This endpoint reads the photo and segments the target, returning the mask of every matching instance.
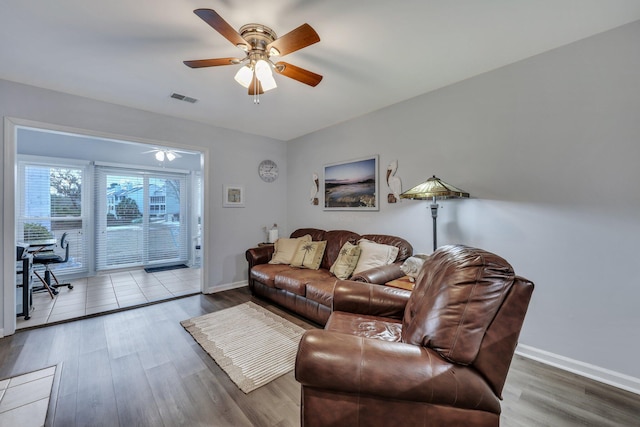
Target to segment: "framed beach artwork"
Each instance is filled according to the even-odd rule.
[[[235,185],[225,185],[223,192],[223,207],[244,207],[245,198],[244,191],[244,187]]]
[[[379,183],[378,174],[378,155],[342,162],[329,164],[324,166],[324,210],[342,210],[375,211],[379,210],[378,187]]]

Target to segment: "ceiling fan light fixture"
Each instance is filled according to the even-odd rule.
[[[262,87],[263,91],[267,91],[278,87],[273,76],[270,64],[266,60],[261,59],[256,62],[255,67],[255,72],[256,76],[260,82]]]
[[[262,82],[269,77],[272,77],[271,67],[269,66],[268,62],[262,59],[261,59],[256,62],[255,67],[255,72],[258,79]]]
[[[166,153],[166,157],[169,161],[173,161],[176,157],[176,155],[171,151],[167,151]]]
[[[161,162],[164,161],[165,155],[164,151],[157,151],[155,154],[155,156],[156,160]]]
[[[246,88],[250,86],[253,75],[253,70],[249,66],[245,65],[239,69],[234,78],[239,84]]]
[[[271,47],[269,51],[269,56],[278,56],[280,55],[280,51],[274,47]]]
[[[263,91],[269,91],[269,90],[277,88],[277,85],[275,80],[273,76],[269,75],[264,78],[260,79],[260,81]]]

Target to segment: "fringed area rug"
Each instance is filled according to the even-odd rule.
[[[182,321],[181,324],[225,372],[243,392],[248,393],[289,372],[294,369],[297,349],[300,339],[305,330],[256,304],[248,302],[230,308]]]

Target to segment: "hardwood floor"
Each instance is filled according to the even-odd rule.
[[[198,295],[145,307],[72,322],[23,331],[0,340],[0,379],[61,363],[55,411],[49,411],[48,425],[65,427],[76,426],[299,426],[300,386],[290,373],[247,395],[238,389],[180,325],[181,320],[229,307],[251,299],[247,288],[210,295]],[[616,389],[516,356],[505,387],[502,426],[636,426],[640,424],[640,396]],[[316,327],[260,300],[253,300],[307,329]]]

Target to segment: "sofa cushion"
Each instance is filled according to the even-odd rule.
[[[275,287],[275,278],[277,274],[283,271],[290,270],[294,269],[288,265],[280,264],[260,264],[252,267],[250,273],[251,278],[258,281],[266,286],[273,288]]]
[[[319,241],[317,242],[302,242],[298,246],[291,262],[291,266],[311,269],[316,270],[319,268],[324,254],[327,242],[325,241]]]
[[[353,272],[353,274],[373,268],[387,265],[393,263],[396,259],[399,249],[398,247],[389,245],[379,244],[362,238],[358,243],[358,245],[361,249],[361,253],[357,264]]]
[[[327,279],[309,281],[306,286],[306,298],[327,307],[332,307],[334,290],[337,280],[334,276]]]
[[[269,262],[271,264],[290,264],[298,247],[301,242],[310,242],[312,238],[311,235],[305,235],[298,238],[281,238],[276,241],[274,245],[274,252],[272,258]]]
[[[276,274],[274,281],[274,287],[285,290],[301,296],[306,296],[306,284],[313,280],[322,280],[331,278],[331,274],[325,269],[314,270],[294,268],[290,268],[289,270],[284,270],[280,273]]]
[[[484,250],[458,245],[442,246],[426,260],[416,282],[415,287],[405,309],[402,334],[403,342],[432,348],[447,360],[464,365],[473,363],[477,355],[486,332],[514,282],[515,274],[509,263],[500,257]]]
[[[324,236],[326,232],[324,230],[313,228],[303,228],[297,229],[291,233],[290,238],[296,238],[301,237],[306,235],[310,235],[313,241],[318,241],[327,240]]]
[[[349,242],[356,245],[358,241],[361,238],[359,234],[345,230],[332,230],[326,232],[323,240],[327,240],[327,245],[321,268],[329,270],[338,257],[341,249],[346,242]]]
[[[394,246],[398,247],[399,249],[395,262],[399,262],[403,261],[409,257],[413,254],[413,248],[411,244],[406,240],[396,236],[377,234],[366,234],[361,236],[363,238],[372,241],[376,243]]]
[[[349,242],[346,242],[341,249],[337,259],[332,265],[330,269],[330,272],[340,279],[345,280],[351,276],[356,266],[361,253],[361,249],[360,247]]]

